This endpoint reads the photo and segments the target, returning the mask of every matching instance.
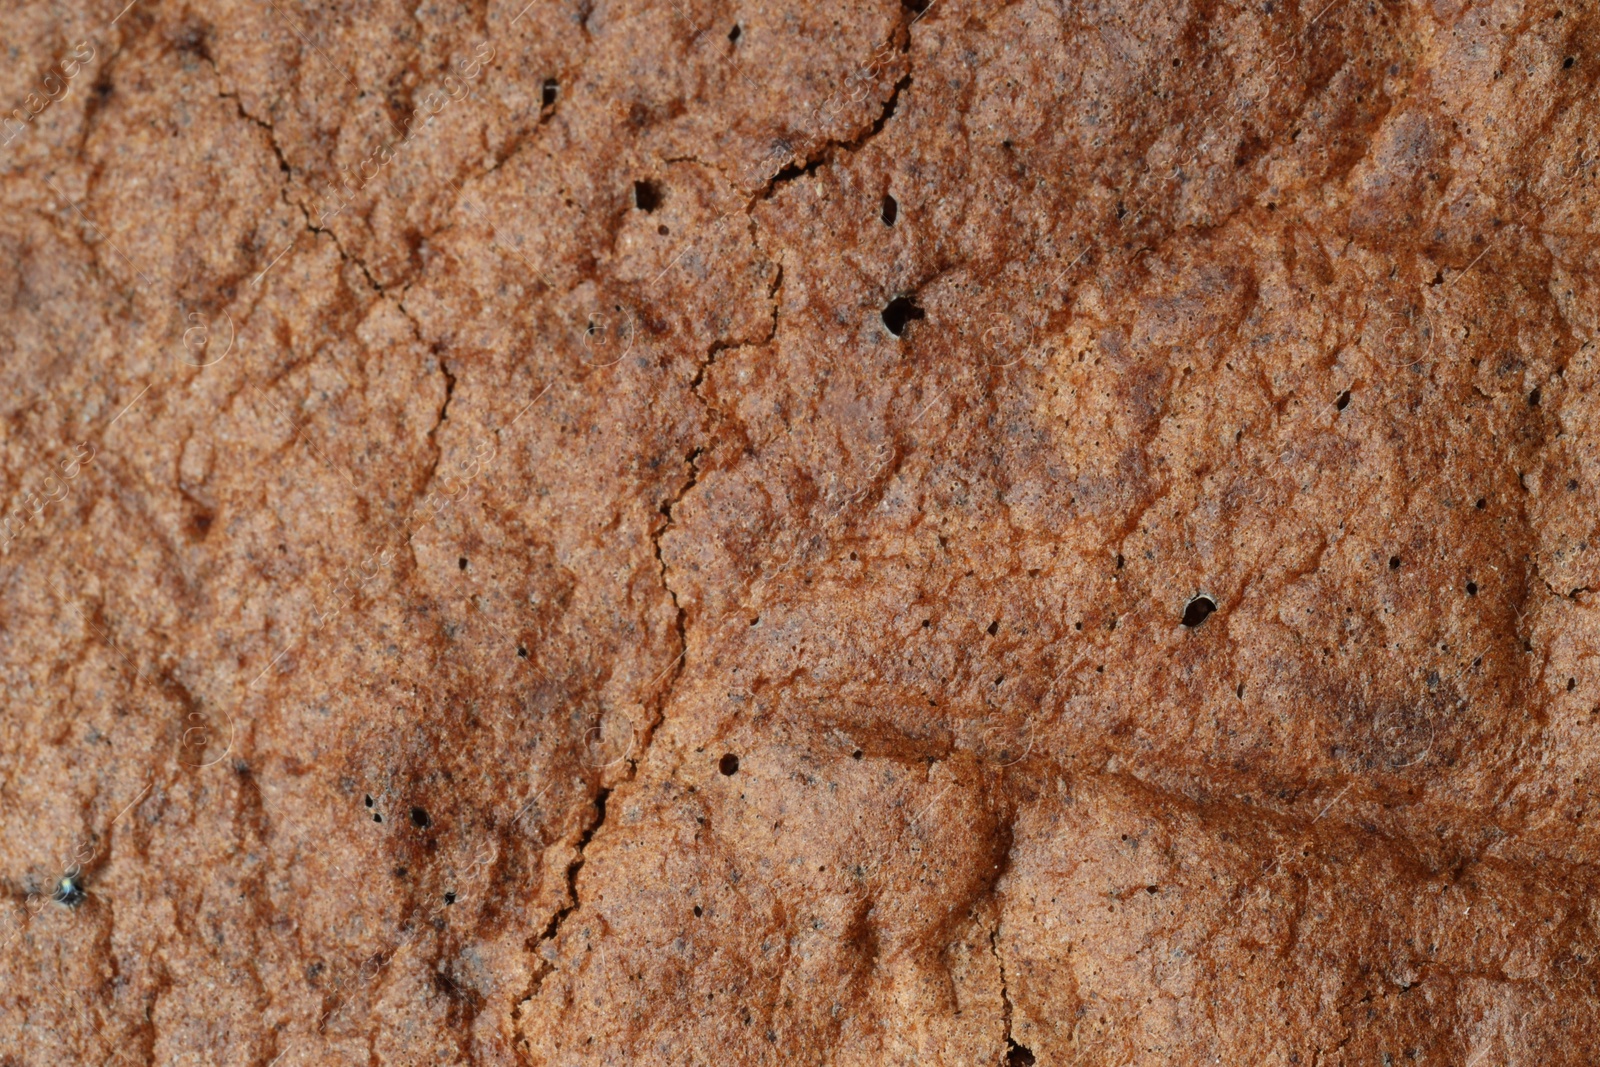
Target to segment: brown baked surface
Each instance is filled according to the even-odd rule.
[[[1592,6],[1275,0],[1247,5],[540,0],[478,5],[22,1],[6,13],[0,232],[0,671],[0,1064],[1023,1064],[1578,1065],[1600,1061],[1600,437],[1600,201],[1595,184],[1600,18]]]

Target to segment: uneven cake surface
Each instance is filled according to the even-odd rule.
[[[5,22],[0,364],[0,1066],[47,1064],[1590,1064],[1600,1057],[1600,836],[1591,817],[1600,757],[1600,355],[1596,349],[1600,13],[1578,4],[1253,4],[522,2],[483,5],[22,3]]]

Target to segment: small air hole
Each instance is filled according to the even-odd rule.
[[[1575,64],[1575,57],[1569,56],[1563,60],[1563,69],[1569,69]]]
[[[381,823],[382,819],[381,814],[375,812],[372,817],[375,823]]]
[[[1466,591],[1469,596],[1476,596],[1478,591],[1478,587],[1476,583],[1472,581],[1468,581],[1466,584]]]
[[[1485,510],[1487,506],[1486,498],[1482,498],[1480,497],[1475,504],[1476,509],[1481,510]]]
[[[453,905],[456,901],[456,894],[452,891],[444,893],[444,900],[447,905]]]
[[[699,905],[695,905],[693,908],[693,914],[697,917],[701,917],[703,914],[703,908]]]
[[[653,212],[660,205],[662,198],[661,190],[655,183],[647,181],[636,181],[633,187],[635,207],[647,213]]]
[[[930,6],[930,0],[902,0],[902,6],[911,11],[915,14],[920,15]]]
[[[428,828],[431,824],[431,819],[426,810],[420,807],[413,806],[410,810],[410,818],[414,826],[420,828]]]
[[[552,78],[544,81],[542,87],[542,107],[552,107],[557,101],[559,90],[559,85],[556,79]]]
[[[1351,396],[1350,390],[1347,389],[1340,394],[1337,399],[1335,405],[1338,410],[1342,411],[1348,406]]]
[[[459,570],[464,571],[468,568],[468,560],[465,556],[458,559],[458,564]]]
[[[658,234],[662,236],[666,236],[670,234],[670,228],[665,224],[658,225]]]
[[[373,807],[375,803],[373,799],[370,795],[366,795],[364,799],[365,806],[369,809]]]
[[[1541,389],[1535,388],[1529,394],[1527,402],[1530,407],[1536,407],[1540,405],[1541,399]]]
[[[1148,885],[1146,888],[1147,893],[1153,895],[1159,892],[1159,885]]]
[[[1182,621],[1183,625],[1191,628],[1199,626],[1216,610],[1216,604],[1211,598],[1202,595],[1194,598],[1189,601],[1183,614]]]
[[[740,26],[736,25],[733,26],[728,35],[728,39],[732,42],[737,42],[743,34]]]
[[[908,297],[903,296],[894,298],[884,309],[881,317],[886,327],[893,336],[900,337],[910,321],[925,318],[925,312]]]
[[[852,758],[856,760],[861,760],[863,757],[863,753],[861,749],[857,749],[852,752]]]
[[[991,636],[995,636],[997,633],[999,624],[998,620],[994,620],[986,629],[986,632]]]
[[[1401,556],[1395,555],[1396,556],[1391,556],[1388,563],[1389,569],[1396,570],[1400,568],[1402,564]]]
[[[1576,682],[1575,678],[1569,678],[1567,682],[1566,688],[1568,692],[1574,691],[1576,687]]]
[[[726,753],[718,761],[719,772],[725,776],[731,776],[737,773],[739,769],[739,760],[737,756],[731,753]]]
[[[1239,699],[1243,699],[1245,691],[1245,684],[1241,682],[1237,685],[1236,694]]]
[[[524,659],[528,658],[529,653],[526,647],[519,645],[516,650],[518,657]]]
[[[1569,492],[1575,492],[1578,488],[1578,483],[1576,479],[1569,479],[1566,487]]]
[[[894,225],[898,216],[898,203],[892,195],[885,194],[882,201],[881,214],[882,221],[887,225]]]
[[[77,874],[73,873],[61,878],[52,896],[53,900],[60,904],[69,908],[75,908],[84,901],[87,895]],[[71,868],[76,873],[77,867]]]

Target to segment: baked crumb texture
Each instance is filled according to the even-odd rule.
[[[0,1064],[963,1064],[1580,1065],[1600,1057],[1600,537],[1597,13],[1586,3],[1143,3],[617,0],[452,4],[24,0],[6,12],[0,229],[0,703]]]

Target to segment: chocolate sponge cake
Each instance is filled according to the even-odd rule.
[[[1600,1057],[1600,213],[1600,16],[1591,5],[1343,0],[1238,4],[841,0],[551,0],[450,4],[20,0],[0,26],[0,250],[0,1065],[941,1064],[1588,1065]]]

